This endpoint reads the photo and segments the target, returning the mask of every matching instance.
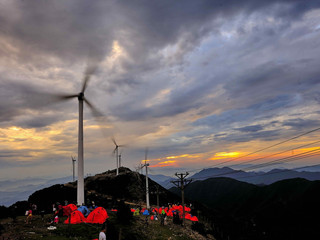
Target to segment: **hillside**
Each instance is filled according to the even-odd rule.
[[[108,239],[144,240],[158,240],[163,239],[180,240],[184,239],[189,240],[197,240],[214,239],[210,232],[210,228],[205,226],[201,223],[194,224],[188,219],[185,228],[173,223],[171,218],[167,219],[165,226],[161,226],[159,221],[150,221],[147,227],[145,223],[145,216],[142,215],[133,217],[129,207],[145,206],[145,176],[121,167],[119,176],[115,176],[115,171],[108,171],[85,179],[86,198],[91,206],[91,201],[95,201],[95,204],[106,208],[110,217],[108,220]],[[10,208],[0,207],[1,213],[11,217],[0,217],[0,236],[4,239],[53,239],[57,240],[62,239],[91,239],[96,238],[101,226],[96,224],[82,224],[72,225],[58,224],[57,230],[51,231],[47,229],[49,225],[48,221],[52,218],[52,204],[58,202],[62,203],[66,200],[74,203],[76,195],[76,182],[65,184],[58,184],[36,191],[29,198],[27,203],[26,201],[14,203]],[[159,187],[162,193],[160,197],[160,204],[166,205],[169,202],[180,202],[179,197],[163,188],[151,180],[149,180],[149,184],[150,190]],[[34,203],[38,205],[38,210],[44,210],[46,214],[43,220],[40,215],[35,215],[30,225],[25,223],[26,218],[24,214],[30,203]],[[156,206],[156,196],[150,194],[150,203]],[[198,229],[205,237],[201,235],[196,231],[192,230],[194,228]],[[112,212],[111,208],[118,209],[118,212]],[[64,221],[67,217],[62,217],[60,222]]]
[[[86,223],[71,225],[60,223],[56,225],[57,230],[48,230],[49,225],[46,220],[52,215],[47,214],[44,221],[39,215],[34,216],[33,220],[30,225],[25,223],[25,216],[20,216],[14,221],[10,218],[0,220],[0,235],[1,239],[28,239],[65,240],[69,239],[80,240],[96,239],[102,226],[98,224],[86,224]],[[131,219],[130,223],[126,224],[121,222],[116,214],[108,211],[109,217],[107,224],[107,231],[106,235],[108,240],[161,240],[165,239],[176,240],[198,240],[215,239],[209,235],[205,237],[196,232],[191,229],[192,227],[188,221],[187,226],[183,228],[179,225],[173,224],[172,221],[166,221],[165,225],[161,226],[159,221],[149,221],[148,227],[145,223],[145,216],[136,216]],[[66,217],[60,218],[63,222],[66,218]]]
[[[197,181],[191,184],[186,188],[185,193],[186,198],[203,203],[213,211],[214,215],[208,217],[214,222],[215,226],[219,226],[220,231],[228,234],[231,239],[309,239],[305,237],[307,236],[311,238],[318,234],[320,208],[319,204],[320,200],[320,181],[310,181],[303,179],[292,179],[280,181],[267,186],[257,186],[232,179],[224,178],[214,178],[203,181]]]
[[[85,190],[86,196],[85,198],[88,206],[90,206],[92,201],[94,201],[96,205],[102,205],[111,208],[116,200],[122,200],[131,202],[140,205],[145,204],[145,187],[146,181],[145,176],[135,172],[133,172],[129,169],[123,167],[119,169],[119,175],[116,177],[115,170],[106,172],[85,178]],[[58,202],[62,203],[66,200],[69,202],[76,202],[76,182],[54,185],[35,192],[28,198],[28,202],[36,203],[40,209],[50,210],[52,204]],[[153,192],[158,185],[162,193],[159,199],[160,204],[166,204],[169,202],[175,202],[180,201],[178,197],[159,185],[155,182],[149,179],[149,192]],[[156,195],[150,193],[150,204],[157,205]]]

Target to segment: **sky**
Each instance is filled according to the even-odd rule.
[[[126,145],[120,149],[123,165],[134,171],[145,157],[145,150],[147,146],[151,174],[171,174],[177,171],[193,171],[215,166],[235,165],[244,166],[268,162],[279,158],[316,150],[320,143],[313,143],[319,139],[319,131],[315,131],[261,152],[251,153],[320,127],[320,67],[320,2],[316,0],[274,0],[264,1],[250,0],[236,1],[232,0],[216,1],[209,0],[159,1],[148,0],[108,1],[94,0],[44,1],[0,0],[0,179],[20,179],[34,177],[45,177],[52,178],[72,175],[71,155],[77,158],[78,104],[77,98],[59,102],[55,95],[78,94],[81,90],[85,76],[90,77],[84,96],[105,116],[97,118],[85,104],[84,111],[84,144],[85,174],[96,174],[116,167],[112,137],[120,144]],[[319,163],[317,155],[276,165],[276,167],[300,167]]]

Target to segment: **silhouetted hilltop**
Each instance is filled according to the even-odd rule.
[[[145,176],[136,172],[132,172],[130,169],[122,167],[116,177],[115,170],[109,171],[85,178],[85,192],[86,196],[85,198],[88,206],[90,206],[92,201],[94,201],[96,205],[103,205],[107,207],[112,207],[112,206],[116,200],[122,200],[135,203],[136,204],[143,204],[145,201],[146,181]],[[66,184],[58,184],[35,192],[29,197],[28,202],[36,203],[40,209],[44,209],[48,210],[51,208],[51,204],[58,202],[62,203],[66,200],[69,202],[76,202],[76,190],[77,182],[71,182]],[[159,185],[155,182],[149,179],[149,191],[151,192],[155,190],[156,186],[158,186],[162,193],[160,197],[160,204],[164,204],[170,202],[174,202],[178,201],[178,197]],[[150,203],[156,205],[156,196],[151,194],[150,195]]]
[[[284,180],[277,182],[267,186],[258,186],[226,178],[213,178],[203,181],[197,181],[190,184],[185,190],[185,194],[186,198],[202,203],[212,209],[213,215],[209,217],[223,234],[227,234],[232,239],[311,239],[318,235],[320,210],[320,181],[310,181],[300,178]]]

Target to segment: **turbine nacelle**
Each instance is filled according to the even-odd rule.
[[[82,92],[80,92],[77,97],[79,101],[81,101],[85,100],[84,93]]]

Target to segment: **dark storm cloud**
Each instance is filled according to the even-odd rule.
[[[317,1],[308,2],[294,1],[255,1],[251,0],[243,1],[151,1],[98,1],[90,2],[82,0],[62,2],[58,1],[13,1],[8,8],[13,11],[9,12],[5,7],[0,17],[0,36],[12,42],[20,51],[15,51],[17,62],[38,69],[45,69],[49,67],[48,56],[53,56],[64,61],[64,65],[69,67],[76,62],[88,62],[94,66],[98,66],[100,61],[110,52],[113,40],[117,40],[125,48],[133,62],[124,60],[120,63],[128,73],[125,76],[110,78],[108,86],[114,89],[120,85],[136,86],[139,81],[132,75],[138,75],[161,67],[161,57],[157,56],[157,52],[167,46],[178,44],[175,56],[178,63],[184,55],[194,49],[210,32],[217,31],[219,24],[214,21],[219,18],[227,18],[237,13],[244,13],[249,14],[273,6],[269,10],[271,15],[291,20],[299,18],[307,11],[320,5]],[[139,106],[128,112],[118,111],[118,116],[128,120],[143,118],[147,116],[158,117],[174,115],[198,107],[204,103],[204,97],[213,86],[203,84],[193,90],[174,91],[167,103],[160,104],[153,110]],[[30,86],[26,86],[22,92],[18,86],[15,92],[22,93],[22,96],[10,94],[11,106],[1,105],[0,110],[3,121],[8,120],[24,112],[22,107],[38,108],[40,100],[28,98],[26,103],[22,100],[33,92]],[[266,71],[264,79],[272,77]],[[282,73],[283,69],[279,69],[276,73]],[[245,80],[242,84],[248,84],[249,80]]]
[[[248,71],[243,73],[235,80],[228,82],[225,87],[229,94],[236,97],[240,96],[249,95],[255,97],[259,94],[269,91],[269,95],[274,95],[287,90],[302,91],[309,87],[320,83],[319,77],[320,71],[317,67],[315,69],[316,59],[304,59],[300,60],[292,60],[288,63],[278,63],[275,61],[266,63],[256,66]]]
[[[150,60],[149,55],[168,45],[177,43],[178,39],[182,41],[181,51],[186,52],[193,48],[208,32],[212,31],[212,21],[219,17],[226,18],[240,12],[250,13],[274,5],[279,6],[272,9],[272,13],[280,18],[297,18],[308,10],[320,5],[315,1],[310,2],[292,1],[255,1],[251,0],[243,1],[177,1],[111,1],[98,1],[90,2],[82,0],[65,2],[57,1],[14,1],[11,5],[16,11],[16,16],[7,16],[11,12],[1,14],[0,29],[3,29],[2,34],[14,41],[17,45],[24,48],[23,54],[25,58],[36,60],[37,53],[53,54],[60,58],[69,59],[73,61],[80,61],[87,57],[101,60],[110,49],[112,41],[116,39],[127,49],[136,62],[146,63],[144,59]]]

